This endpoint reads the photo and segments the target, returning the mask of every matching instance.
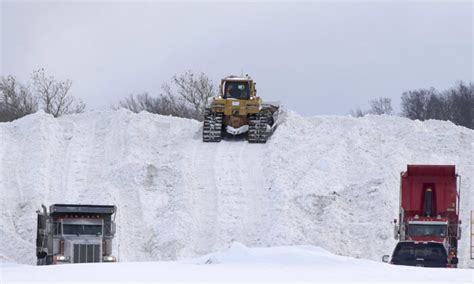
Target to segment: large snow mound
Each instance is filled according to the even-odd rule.
[[[315,245],[337,254],[376,260],[391,252],[395,244],[391,222],[398,214],[399,190],[399,174],[409,164],[455,164],[462,178],[461,209],[464,233],[460,243],[461,267],[474,267],[474,263],[469,260],[469,211],[474,209],[474,131],[436,120],[423,122],[388,116],[371,116],[360,118],[329,116],[305,118],[291,111],[283,111],[278,128],[267,144],[250,144],[238,139],[229,139],[215,144],[201,142],[201,123],[192,120],[119,110],[104,112],[93,112],[56,118],[43,113],[37,113],[10,123],[0,123],[0,194],[2,210],[0,226],[0,259],[4,262],[35,264],[36,211],[42,204],[73,203],[113,204],[118,206],[115,252],[121,261],[159,261],[198,256],[226,248],[234,241],[250,246]]]
[[[438,269],[396,266],[378,262],[334,255],[318,247],[309,246],[257,248],[249,248],[241,244],[235,243],[228,249],[195,259],[171,262],[148,262],[105,264],[89,264],[63,265],[40,267],[21,265],[10,265],[0,264],[2,283],[20,283],[50,282],[63,283],[71,281],[75,283],[85,283],[105,281],[116,283],[135,283],[144,281],[148,283],[249,283],[298,283],[302,282],[317,283],[449,283],[472,283],[473,275],[473,270],[463,269]]]

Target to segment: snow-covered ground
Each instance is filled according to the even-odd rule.
[[[253,247],[293,245],[315,245],[336,254],[380,261],[383,254],[390,254],[395,244],[391,222],[398,214],[399,174],[409,164],[455,164],[462,178],[461,209],[464,235],[460,242],[460,266],[474,268],[474,261],[469,260],[469,211],[474,209],[474,131],[442,121],[413,121],[399,117],[371,116],[360,118],[332,116],[303,117],[291,111],[283,111],[278,128],[267,144],[251,144],[235,138],[215,144],[201,142],[201,124],[196,121],[145,113],[135,114],[121,110],[78,114],[55,119],[45,113],[37,113],[10,123],[0,123],[0,195],[2,212],[0,222],[0,261],[24,264],[35,264],[35,249],[36,211],[41,204],[72,203],[114,204],[118,206],[117,223],[118,229],[113,250],[121,262],[160,261],[199,256],[227,248],[234,241]],[[141,264],[121,264],[114,266],[103,266],[120,274],[120,267],[141,269]],[[175,267],[176,263],[161,264],[151,263],[146,265],[149,269]],[[21,268],[33,271],[81,269],[77,268]]]
[[[229,249],[195,259],[171,262],[122,263],[112,264],[86,264],[64,265],[41,267],[21,265],[6,265],[0,266],[3,283],[11,283],[16,281],[27,282],[35,282],[44,281],[62,283],[69,281],[80,282],[96,282],[107,281],[115,283],[157,282],[166,283],[172,282],[189,283],[205,282],[222,283],[232,282],[236,283],[296,283],[301,282],[324,283],[354,283],[358,282],[367,283],[447,283],[451,282],[464,283],[473,283],[474,270],[464,269],[439,269],[395,266],[383,263],[334,255],[318,247],[306,246],[262,248],[248,248],[235,242]]]

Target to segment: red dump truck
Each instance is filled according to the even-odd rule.
[[[427,259],[444,258],[447,267],[455,267],[458,261],[457,256],[458,241],[461,236],[461,229],[459,217],[460,186],[460,177],[456,173],[454,165],[408,165],[406,171],[401,173],[400,201],[398,225],[395,218],[394,237],[400,241],[392,256],[392,263],[397,265],[395,255],[404,255],[408,259],[412,256],[411,261],[402,264],[420,266],[437,266],[428,264]],[[444,251],[437,251],[440,246]],[[397,248],[405,252],[397,251]]]

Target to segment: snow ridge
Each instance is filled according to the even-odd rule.
[[[242,140],[230,138],[216,144],[201,142],[201,123],[192,120],[119,110],[72,115],[57,119],[40,112],[10,123],[0,123],[0,186],[2,213],[0,221],[0,235],[3,245],[0,251],[0,261],[35,264],[35,212],[41,204],[74,203],[115,204],[119,207],[116,221],[118,228],[114,249],[121,261],[146,261],[169,260],[197,256],[228,248],[233,241],[249,246],[316,245],[337,254],[376,260],[391,252],[395,244],[391,222],[398,214],[399,174],[409,164],[455,164],[462,179],[462,199],[461,210],[464,233],[460,245],[461,266],[474,268],[474,262],[469,261],[469,211],[474,209],[474,131],[436,120],[423,122],[388,116],[369,116],[362,118],[339,116],[321,116],[306,118],[286,109],[282,111],[278,128],[267,144],[249,144]]]

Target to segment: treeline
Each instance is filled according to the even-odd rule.
[[[164,83],[161,88],[162,92],[159,96],[152,96],[147,93],[139,94],[133,94],[119,102],[118,107],[114,108],[125,108],[137,113],[142,111],[146,111],[152,113],[164,115],[168,115],[199,120],[203,119],[205,109],[208,105],[211,98],[218,95],[211,79],[205,73],[196,74],[191,71],[186,71],[184,74],[173,76],[170,83]]]
[[[81,100],[71,95],[70,90],[73,83],[69,80],[59,80],[51,76],[46,75],[43,69],[33,71],[29,85],[18,82],[14,76],[0,76],[0,122],[11,121],[35,112],[40,109],[57,117],[67,114],[84,112],[86,106]],[[211,79],[206,74],[187,71],[182,74],[173,76],[170,81],[162,85],[160,94],[154,96],[147,93],[132,94],[118,102],[112,109],[124,108],[137,113],[143,111],[153,113],[201,120],[205,109],[208,105],[211,98],[217,95],[217,89]],[[400,115],[414,120],[421,120],[434,119],[451,121],[455,124],[474,129],[474,83],[459,82],[455,86],[443,91],[439,91],[433,88],[405,91],[401,96]],[[364,110],[359,108],[350,112],[354,117],[361,117],[369,114],[376,115],[394,115],[390,98],[379,98],[369,101],[370,109]]]
[[[13,76],[0,76],[0,122],[12,121],[42,109],[56,118],[66,114],[79,113],[83,112],[86,106],[81,100],[73,96],[70,92],[72,84],[71,80],[59,80],[51,76],[46,75],[43,69],[32,72],[31,79],[32,83],[28,85],[20,82]],[[132,94],[118,102],[112,109],[124,108],[137,113],[143,111],[159,114],[202,120],[204,111],[208,105],[211,97],[217,94],[214,84],[210,78],[204,73],[195,74],[191,71],[187,71],[182,74],[173,76],[170,81],[162,85],[160,94],[156,96],[149,95],[148,93]]]
[[[18,82],[16,78],[10,75],[0,77],[0,122],[12,121],[42,109],[47,113],[52,114],[55,118],[67,114],[84,112],[86,106],[80,99],[76,98],[69,93],[72,83],[70,80],[58,80],[51,76],[46,75],[42,68],[33,72],[31,77],[32,85],[28,85]]]
[[[405,92],[401,95],[400,116],[406,117],[411,119],[424,121],[430,119],[443,120],[450,121],[457,125],[463,126],[474,129],[474,84],[470,83],[458,82],[455,86],[443,91],[439,91],[433,88],[413,90]],[[393,111],[390,98],[380,98],[375,100],[370,101],[370,108],[366,110],[357,109],[350,112],[355,117],[365,116],[367,114],[386,114],[391,115]]]
[[[455,124],[474,129],[474,83],[467,84],[460,82],[455,86],[447,90],[440,92],[433,88],[410,91],[403,93],[401,100],[401,111],[403,116],[412,119],[425,120],[429,119],[446,120],[452,121]]]

